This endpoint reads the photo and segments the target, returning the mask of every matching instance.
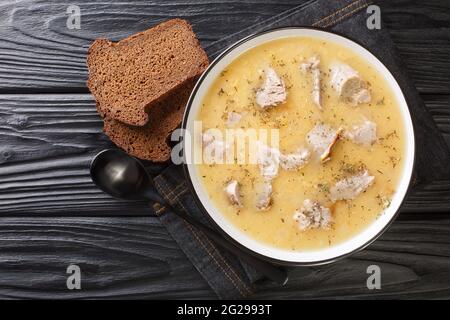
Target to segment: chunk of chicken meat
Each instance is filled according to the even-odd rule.
[[[216,140],[215,136],[208,132],[204,132],[201,137],[202,139],[202,143],[204,148],[205,147],[209,145],[215,141]]]
[[[374,176],[370,176],[367,170],[366,170],[358,174],[348,177],[337,182],[330,190],[330,197],[333,202],[340,200],[351,200],[356,198],[360,194],[373,184],[375,178]]]
[[[227,196],[230,203],[238,207],[242,207],[243,205],[241,197],[239,191],[239,184],[237,180],[231,180],[227,185],[225,188],[225,192]]]
[[[377,127],[376,123],[366,120],[362,124],[353,126],[352,130],[345,130],[345,137],[353,141],[354,143],[365,146],[369,146],[373,144],[377,141],[377,132],[376,134]]]
[[[260,142],[257,149],[258,154],[257,155],[257,163],[259,167],[261,175],[265,180],[269,181],[275,178],[278,174],[279,167],[280,163],[280,152],[278,149],[270,147],[265,144]]]
[[[305,231],[311,229],[315,229],[319,228],[328,229],[333,222],[332,215],[330,209],[321,205],[316,201],[309,199],[304,199],[303,205],[301,209],[295,211],[293,218],[298,224],[298,226],[301,231]]]
[[[359,73],[348,65],[343,63],[336,63],[331,66],[331,85],[336,91],[341,99],[352,104],[354,106],[363,103],[369,103],[371,100],[371,96],[366,82],[360,77]]]
[[[286,88],[284,82],[277,74],[273,68],[267,68],[265,72],[265,80],[262,87],[256,92],[256,102],[262,109],[266,109],[270,107],[276,106],[285,102],[287,98]]]
[[[311,154],[309,150],[305,148],[300,148],[297,152],[289,154],[283,155],[285,154],[280,154],[280,166],[285,170],[290,170],[290,171],[299,169],[306,165],[310,158]]]
[[[332,149],[338,140],[343,129],[341,128],[337,129],[337,130],[325,124],[317,124],[307,135],[307,140],[315,152],[320,156],[320,160],[323,162],[329,161]]]
[[[233,127],[239,123],[242,118],[242,115],[243,114],[231,111],[227,113],[227,121],[226,123],[227,127]]]
[[[312,56],[306,63],[302,63],[300,66],[301,71],[305,74],[309,71],[312,77],[312,90],[311,94],[314,104],[322,111],[321,90],[321,76],[319,67],[320,63],[320,60],[318,56]]]
[[[311,70],[311,69],[318,68],[320,64],[320,60],[318,56],[316,55],[314,55],[304,63],[303,62],[300,66],[301,71],[304,73],[305,73]]]
[[[269,210],[272,204],[272,186],[271,182],[267,181],[265,181],[265,182],[257,184],[255,187],[256,200],[256,204],[255,205],[258,211],[265,211]]]
[[[225,163],[226,156],[229,151],[230,147],[223,141],[217,138],[210,133],[206,132],[202,134],[203,158],[207,164],[219,163]]]
[[[261,142],[259,142],[257,152],[258,152],[257,163],[259,167],[262,178],[263,178],[264,182],[259,184],[255,189],[256,195],[256,208],[261,211],[269,210],[272,202],[271,196],[272,194],[272,186],[271,181],[278,176],[278,171],[280,166],[286,170],[295,170],[305,165],[308,161],[310,157],[310,152],[307,148],[300,149],[295,153],[284,155],[276,148],[272,148]]]

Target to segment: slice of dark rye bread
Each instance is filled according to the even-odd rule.
[[[190,25],[186,20],[174,19],[162,23],[152,28],[114,43],[106,39],[96,39],[88,51],[87,63],[89,71],[88,87],[96,99],[101,116],[120,121],[124,123],[139,126],[145,125],[149,120],[148,113],[152,106],[190,79],[197,77],[205,70],[209,63],[207,55],[201,47]]]
[[[171,93],[171,94],[159,102],[149,110],[149,121],[146,125],[141,127],[128,125],[107,117],[104,120],[104,132],[111,140],[111,141],[131,155],[141,159],[157,162],[163,162],[169,160],[171,153],[171,149],[167,142],[169,136],[173,130],[179,126],[182,120],[186,104],[195,82],[191,80]]]

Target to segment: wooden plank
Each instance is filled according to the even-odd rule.
[[[0,298],[29,298],[50,299],[73,298],[166,298],[207,298],[214,295],[195,269],[189,262],[184,254],[159,223],[157,218],[53,218],[49,219],[39,218],[2,218],[0,224]],[[66,284],[67,277],[66,270],[70,264],[77,264],[81,270],[81,290],[68,290]]]
[[[450,2],[437,0],[424,2],[415,0],[411,1],[392,1],[380,0],[382,18],[399,50],[399,52],[406,66],[408,73],[415,82],[416,86],[421,93],[439,93],[446,94],[450,93],[450,66],[448,58],[450,54]]]
[[[102,123],[95,110],[95,104],[89,94],[63,94],[43,95],[33,94],[31,95],[0,95],[0,215],[36,214],[47,215],[149,215],[149,208],[143,203],[133,203],[112,199],[93,185],[89,176],[89,164],[95,154],[105,148],[113,146],[101,131]],[[416,188],[409,198],[404,208],[405,211],[445,211],[450,209],[450,181],[444,180]],[[426,96],[429,109],[450,144],[450,100],[448,96]]]
[[[298,5],[298,1],[281,2],[277,1],[255,0],[251,2],[240,2],[216,0],[210,0],[127,2],[99,2],[87,1],[80,5],[81,13],[81,30],[71,30],[67,28],[67,3],[56,3],[34,0],[30,1],[9,2],[0,6],[0,47],[0,93],[33,92],[87,92],[85,84],[87,77],[85,58],[90,43],[97,37],[107,37],[114,40],[121,39],[131,34],[145,29],[165,19],[176,17],[186,18],[192,23],[203,45],[207,44],[271,16]],[[407,65],[409,71],[421,92],[450,93],[450,62],[448,58],[450,51],[450,27],[448,23],[450,16],[450,3],[436,0],[426,2],[410,0],[406,1],[383,1],[382,15]]]
[[[100,218],[28,218],[0,218],[0,298],[134,298],[213,298],[214,295],[174,242],[155,218],[132,217]],[[433,220],[413,220],[396,222],[383,237],[368,248],[352,257],[331,265],[312,268],[296,268],[290,270],[290,282],[284,288],[268,283],[261,284],[257,298],[272,299],[307,298],[450,298],[450,223],[449,219]],[[66,269],[69,264],[78,264],[82,272],[82,289],[70,291],[66,287]],[[367,290],[367,267],[374,264],[381,267],[381,290]]]
[[[102,123],[95,111],[95,105],[89,95],[46,96],[37,95],[0,97],[0,174],[1,178],[0,195],[0,210],[7,214],[26,212],[43,213],[71,211],[87,213],[102,208],[107,212],[111,211],[119,213],[129,207],[129,203],[115,200],[104,194],[94,186],[89,176],[88,168],[93,156],[102,149],[113,146],[101,132]],[[143,204],[139,210],[143,213],[149,213]]]
[[[11,2],[0,7],[0,16],[4,17],[0,29],[0,92],[14,92],[25,89],[36,92],[87,92],[85,84],[87,77],[85,58],[88,47],[95,38],[104,37],[114,40],[118,40],[148,28],[164,20],[176,17],[186,18],[192,23],[203,45],[220,38],[226,33],[233,33],[260,20],[290,8],[294,4],[285,4],[274,1],[255,0],[251,3],[239,2],[241,3],[217,1],[216,5],[208,1],[197,0],[183,1],[151,1],[145,2],[125,1],[121,2],[107,1],[100,3],[93,1],[86,1],[80,4],[81,16],[81,29],[67,29],[67,8],[70,4],[40,1],[27,1]]]

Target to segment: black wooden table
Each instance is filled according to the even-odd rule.
[[[82,2],[81,7],[81,29],[68,29],[67,24],[67,4],[48,1],[17,1],[3,0],[0,11],[0,298],[214,298],[213,293],[144,203],[131,203],[115,200],[104,194],[93,185],[88,174],[89,161],[96,152],[111,145],[101,131],[102,123],[95,110],[95,104],[85,85],[87,74],[85,63],[86,51],[93,39],[102,36],[118,40],[168,18],[181,17],[190,20],[204,45],[296,5],[298,1],[253,0],[249,1],[221,0],[186,0],[131,2],[122,1]],[[439,180],[415,188],[403,208],[399,218],[384,236],[365,250],[339,263],[321,267],[296,269],[291,274],[291,280],[285,288],[279,288],[269,284],[256,295],[260,298],[450,298],[450,180]],[[383,26],[388,28],[429,111],[450,145],[450,1],[397,0],[381,3]],[[68,290],[66,286],[66,269],[71,264],[78,264],[82,271],[82,290]],[[367,290],[367,267],[372,264],[380,265],[382,272],[382,290]]]

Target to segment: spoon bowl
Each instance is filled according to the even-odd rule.
[[[153,188],[152,182],[145,169],[142,163],[136,159],[119,150],[110,149],[100,152],[91,163],[90,172],[93,182],[103,191],[117,198],[132,200],[144,199],[146,191]]]

